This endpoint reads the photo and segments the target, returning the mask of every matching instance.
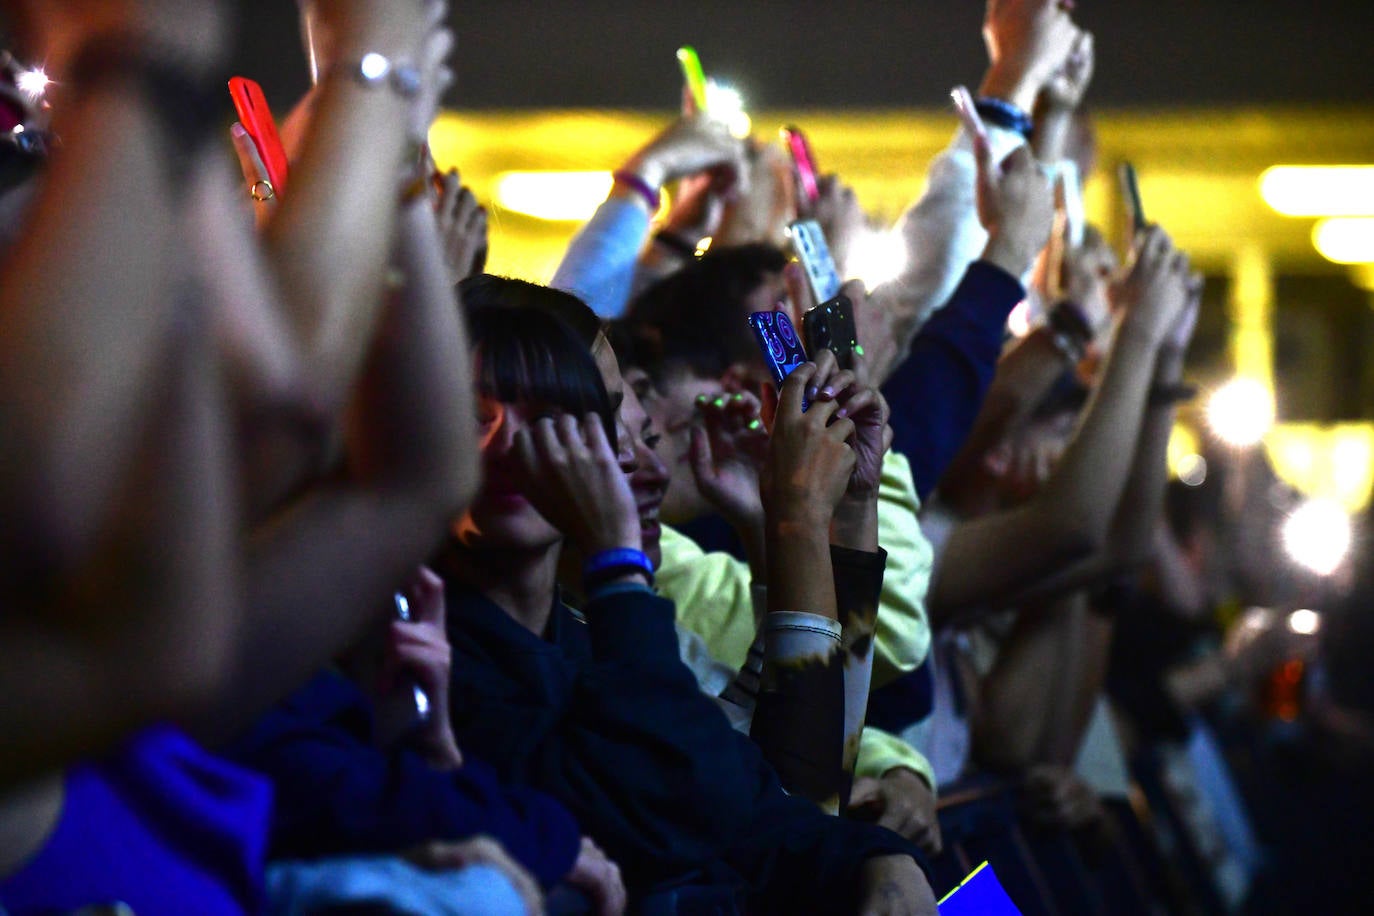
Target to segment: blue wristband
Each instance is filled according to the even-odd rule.
[[[1029,139],[1033,129],[1033,122],[1030,116],[1017,106],[1004,100],[990,97],[980,97],[976,100],[975,108],[980,116],[987,122],[995,126],[1018,133],[1025,138]]]
[[[651,559],[643,551],[631,548],[617,548],[600,552],[587,559],[583,566],[584,589],[589,592],[611,580],[627,574],[643,574],[649,583],[652,586],[654,569]]]

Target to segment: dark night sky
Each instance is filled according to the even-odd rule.
[[[953,83],[977,81],[984,63],[979,27],[983,4],[977,0],[832,0],[703,0],[654,4],[585,0],[480,0],[459,3],[452,19],[460,40],[456,61],[459,83],[449,103],[468,109],[570,107],[672,108],[680,90],[673,50],[681,43],[696,44],[710,73],[739,85],[752,108],[935,106]],[[1374,3],[1369,0],[1079,0],[1079,20],[1097,36],[1099,72],[1091,98],[1102,107],[1295,103],[1374,103],[1374,68],[1369,64],[1374,36]],[[259,78],[276,104],[284,104],[305,84],[295,25],[295,5],[287,0],[250,0],[241,4],[258,39],[241,54],[240,72]]]

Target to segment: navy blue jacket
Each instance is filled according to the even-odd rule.
[[[895,448],[909,459],[918,496],[925,500],[965,442],[981,408],[1001,353],[1007,320],[1013,308],[1026,296],[1020,281],[988,262],[976,261],[970,264],[964,277],[946,305],[934,313],[914,338],[909,355],[884,384],[883,392],[890,405]]]
[[[921,859],[914,847],[885,829],[823,815],[813,803],[785,794],[755,744],[734,730],[679,659],[672,603],[639,588],[590,600],[581,616],[559,603],[541,640],[479,593],[450,583],[448,624],[454,652],[451,704],[458,743],[513,777],[558,797],[620,866],[634,896],[687,886],[724,888],[756,912],[843,912],[852,909],[858,866],[873,855],[902,854]]]
[[[338,673],[322,673],[266,715],[227,751],[232,758],[268,776],[274,782],[276,802],[272,826],[272,856],[304,858],[355,853],[395,853],[429,840],[461,840],[483,833],[496,839],[547,887],[566,876],[579,852],[581,833],[571,814],[555,800],[533,790],[501,785],[492,768],[465,751],[463,768],[448,772],[435,771],[416,753],[406,750],[384,752],[373,747],[372,703],[356,685]]]

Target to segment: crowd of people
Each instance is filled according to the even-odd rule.
[[[1092,128],[1082,104],[1096,61],[1069,0],[990,0],[983,29],[990,60],[974,104],[986,132],[960,126],[894,229],[908,255],[901,275],[874,287],[843,283],[859,347],[814,350],[788,374],[775,376],[750,327],[750,315],[781,312],[799,329],[820,303],[788,237],[796,219],[820,224],[842,276],[873,237],[862,203],[839,175],[806,186],[779,145],[737,136],[694,103],[617,168],[611,194],[576,235],[548,286],[486,274],[487,213],[456,170],[437,170],[425,140],[452,83],[453,17],[444,0],[300,0],[312,89],[281,123],[285,174],[231,111],[224,83],[237,25],[233,5],[207,0],[0,0],[10,50],[0,60],[0,517],[0,913],[183,913],[926,914],[986,858],[1022,912],[1186,913],[1241,907],[1264,871],[1243,804],[1198,709],[1298,650],[1269,633],[1224,656],[1188,651],[1211,628],[1216,506],[1169,479],[1166,454],[1204,283],[1162,226],[1142,224],[1118,253],[1075,204],[1095,167]],[[1157,806],[1178,805],[1179,785],[1218,784],[1177,823],[1172,845],[1140,815],[1137,760],[1156,760]],[[1024,336],[1006,330],[1018,305],[1033,317]],[[1282,907],[1297,887],[1277,881],[1266,902]],[[46,87],[21,62],[45,64]]]

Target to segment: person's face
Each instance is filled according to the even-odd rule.
[[[630,387],[638,396],[652,428],[661,433],[656,455],[669,478],[666,496],[663,500],[661,515],[670,524],[686,522],[712,511],[711,506],[699,492],[690,464],[690,439],[692,426],[697,415],[696,404],[698,396],[717,397],[724,392],[721,380],[700,378],[685,371],[676,371],[669,374],[661,390],[653,386],[643,370],[632,370]]]
[[[617,449],[623,468],[628,468],[630,485],[636,501],[641,531],[642,548],[656,568],[661,560],[660,538],[661,530],[659,518],[669,480],[668,470],[655,450],[661,440],[633,385],[626,384],[611,346],[601,337],[593,353],[612,402],[616,407],[617,433]]]
[[[562,540],[562,534],[535,509],[524,496],[519,461],[514,449],[516,437],[521,430],[527,429],[536,417],[546,415],[547,411],[528,405],[506,403],[478,394],[476,406],[479,444],[483,474],[483,484],[472,504],[454,524],[454,532],[461,544],[473,548],[489,548],[507,550],[543,550],[554,546]]]

